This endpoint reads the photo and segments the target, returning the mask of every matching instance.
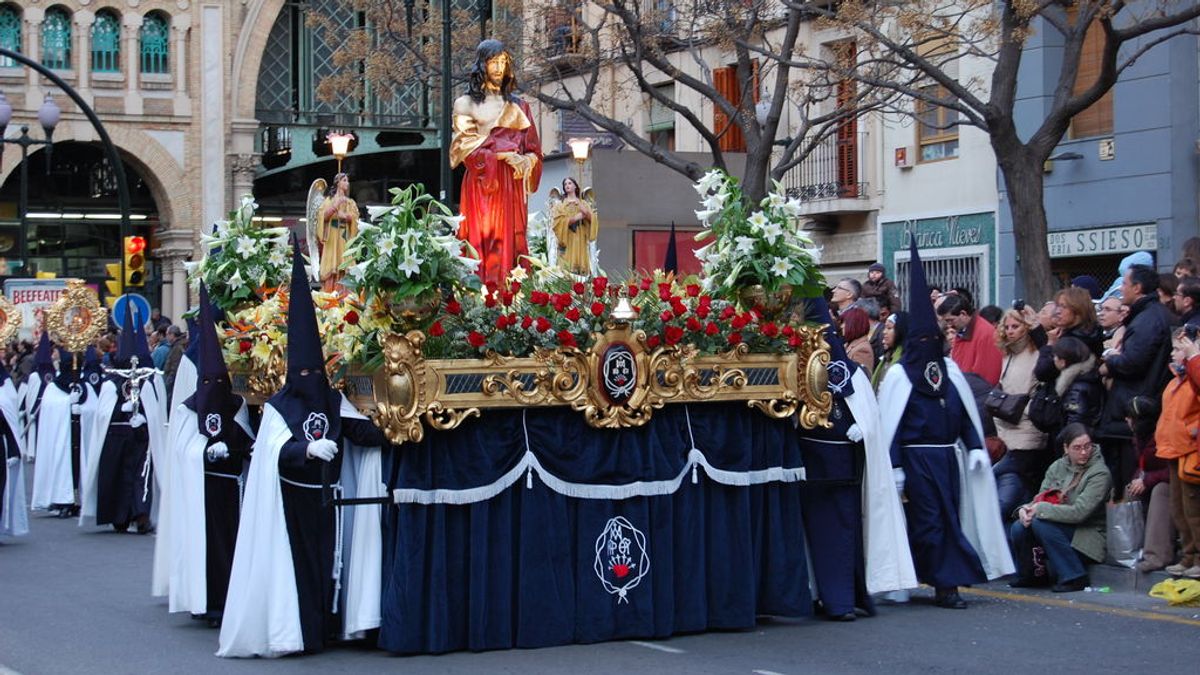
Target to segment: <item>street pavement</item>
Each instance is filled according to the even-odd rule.
[[[357,672],[454,673],[628,673],[659,672],[772,674],[777,673],[1080,673],[1200,673],[1200,608],[1173,608],[1134,590],[1056,595],[1045,591],[1013,592],[1000,582],[965,593],[971,608],[962,612],[932,607],[930,590],[918,591],[909,605],[881,605],[878,617],[846,624],[813,619],[764,619],[755,630],[688,635],[661,641],[631,641],[541,649],[398,658],[362,645],[334,648],[318,656],[246,661],[216,659],[217,632],[184,615],[167,613],[165,601],[149,597],[153,537],[77,528],[75,521],[34,515],[29,537],[0,541],[0,675],[163,673]]]

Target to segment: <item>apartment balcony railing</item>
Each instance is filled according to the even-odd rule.
[[[838,134],[823,140],[803,162],[784,175],[782,183],[789,198],[797,199],[806,203],[833,200],[867,200],[867,184],[865,180],[867,139],[867,132],[855,132],[848,134]]]

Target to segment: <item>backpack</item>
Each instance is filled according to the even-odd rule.
[[[1031,393],[1027,411],[1027,416],[1037,429],[1046,433],[1056,433],[1063,425],[1065,417],[1061,400],[1057,393],[1053,382],[1039,382]]]

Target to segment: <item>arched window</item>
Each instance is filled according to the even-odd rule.
[[[0,47],[22,54],[22,24],[20,11],[11,5],[0,5]],[[0,68],[10,68],[19,65],[14,61],[7,58],[0,58]]]
[[[52,7],[46,11],[42,26],[42,64],[52,69],[65,70],[71,68],[71,21],[69,13],[63,7]]]
[[[140,47],[140,72],[146,74],[169,74],[169,25],[167,17],[159,12],[151,12],[145,16],[140,31],[139,41]]]
[[[96,14],[91,33],[91,68],[93,72],[115,73],[120,72],[120,42],[121,32],[120,21],[116,14],[108,10],[102,10]]]

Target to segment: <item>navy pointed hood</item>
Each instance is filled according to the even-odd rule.
[[[325,362],[306,268],[297,242],[293,241],[293,265],[288,306],[287,374],[284,386],[268,402],[285,420],[296,439],[310,441],[327,438],[334,440],[340,438],[340,416],[341,394],[330,386],[325,370]]]
[[[84,362],[80,377],[81,382],[86,382],[97,393],[104,377],[101,358],[98,350],[95,345],[89,345],[84,356]],[[85,387],[85,395],[88,389]]]
[[[137,353],[135,329],[132,318],[133,310],[127,307],[122,320],[122,325],[118,341],[118,347],[116,355],[113,360],[116,367],[123,369],[131,367],[131,359]]]
[[[198,331],[199,319],[198,315],[185,317],[186,327],[188,339],[188,345],[184,352],[184,357],[194,364],[198,364],[199,353],[200,347],[198,337]],[[201,290],[201,294],[202,298],[207,295],[205,290]]]
[[[195,393],[183,403],[196,413],[200,434],[216,441],[228,438],[227,432],[232,430],[236,416],[242,405],[242,399],[233,392],[231,382],[218,339],[214,308],[209,298],[206,285],[200,284],[200,306],[197,320],[190,326],[191,346],[195,346],[197,353],[197,381]]]
[[[40,337],[34,360],[34,371],[43,383],[53,380],[56,372],[53,360],[53,346],[51,342],[47,331],[43,331]]]
[[[852,395],[854,391],[852,380],[854,373],[860,366],[848,357],[842,336],[838,333],[827,302],[823,296],[809,299],[808,320],[825,325],[824,336],[830,348],[830,361],[827,366],[828,376],[828,388],[832,394],[845,398]]]
[[[153,360],[151,351],[148,342],[148,338],[145,332],[143,323],[139,320],[134,327],[134,355],[138,357],[139,367],[153,367]],[[127,310],[127,315],[135,313],[132,307]]]
[[[60,346],[58,349],[59,358],[58,369],[55,379],[56,386],[63,391],[69,393],[73,387],[78,387],[78,379],[74,364],[74,359],[72,353]]]
[[[927,396],[940,398],[946,394],[947,374],[944,352],[945,337],[937,320],[932,304],[925,273],[914,238],[910,236],[910,259],[908,293],[908,328],[903,347],[901,362],[915,390]]]

